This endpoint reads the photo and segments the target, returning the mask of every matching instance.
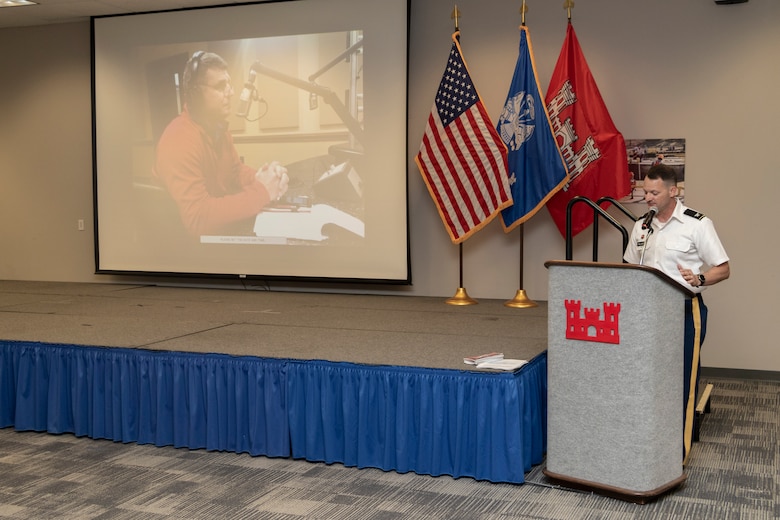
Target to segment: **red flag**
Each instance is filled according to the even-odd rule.
[[[569,23],[565,40],[547,91],[546,104],[555,135],[568,168],[570,177],[569,183],[548,201],[547,207],[561,234],[565,236],[567,205],[574,196],[583,196],[595,201],[602,197],[622,198],[630,193],[630,177],[625,143],[622,135],[615,127],[591,74],[571,23]],[[584,204],[577,204],[572,209],[571,220],[573,237],[593,223],[593,209]]]
[[[504,208],[512,204],[507,171],[507,149],[493,125],[470,77],[461,51],[457,32],[452,36],[453,42],[447,64],[428,120],[420,149],[415,160],[453,243],[460,243],[489,222]]]

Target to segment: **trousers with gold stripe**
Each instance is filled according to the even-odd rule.
[[[708,311],[700,293],[691,298],[686,300],[685,305],[684,369],[684,381],[683,394],[684,411],[683,448],[683,460],[686,461],[690,453],[692,442],[696,402],[697,402],[700,368],[700,351],[706,335],[706,327]]]

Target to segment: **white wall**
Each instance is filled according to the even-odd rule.
[[[710,312],[709,330],[702,356],[705,367],[780,371],[780,358],[766,333],[777,309],[778,282],[770,263],[780,248],[774,232],[773,200],[778,193],[776,139],[780,108],[776,85],[780,84],[780,1],[752,0],[745,4],[718,7],[712,0],[579,0],[573,11],[573,24],[593,74],[616,124],[626,138],[682,137],[686,139],[686,204],[711,216],[731,257],[732,278],[704,293]],[[143,280],[95,275],[93,239],[89,23],[0,30],[0,69],[0,180],[3,184],[0,199],[0,279],[100,282]],[[400,288],[358,288],[382,293],[451,297],[459,284],[458,247],[451,244],[413,162],[451,42],[453,1],[411,0],[408,157],[413,287]],[[520,1],[460,0],[461,43],[470,71],[492,116],[496,119],[505,98],[517,55]],[[497,220],[463,245],[464,286],[473,298],[511,299],[520,286],[519,232],[504,235]],[[546,260],[565,258],[564,242],[545,209],[524,226],[523,287],[533,300],[547,299]],[[527,16],[541,85],[546,88],[565,35],[566,14],[560,1],[530,0]],[[602,225],[601,261],[620,261],[620,236]],[[591,259],[589,229],[576,238],[574,259]],[[77,231],[76,220],[86,219],[87,231]]]

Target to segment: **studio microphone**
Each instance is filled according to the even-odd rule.
[[[649,210],[647,214],[646,214],[642,225],[642,229],[646,229],[650,228],[651,223],[653,219],[658,211],[658,207],[654,206],[649,209]]]
[[[256,72],[252,69],[250,69],[249,77],[245,83],[239,99],[239,103],[236,115],[239,117],[246,117],[249,112],[255,91],[254,83],[256,76]]]

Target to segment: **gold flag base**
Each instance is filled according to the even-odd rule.
[[[537,303],[527,297],[526,293],[524,289],[518,289],[514,298],[504,303],[504,305],[508,307],[519,308],[529,308],[536,307]]]
[[[459,305],[463,306],[468,305],[473,305],[478,303],[477,301],[468,296],[468,295],[464,287],[459,287],[453,297],[446,300],[445,303],[452,305]]]

